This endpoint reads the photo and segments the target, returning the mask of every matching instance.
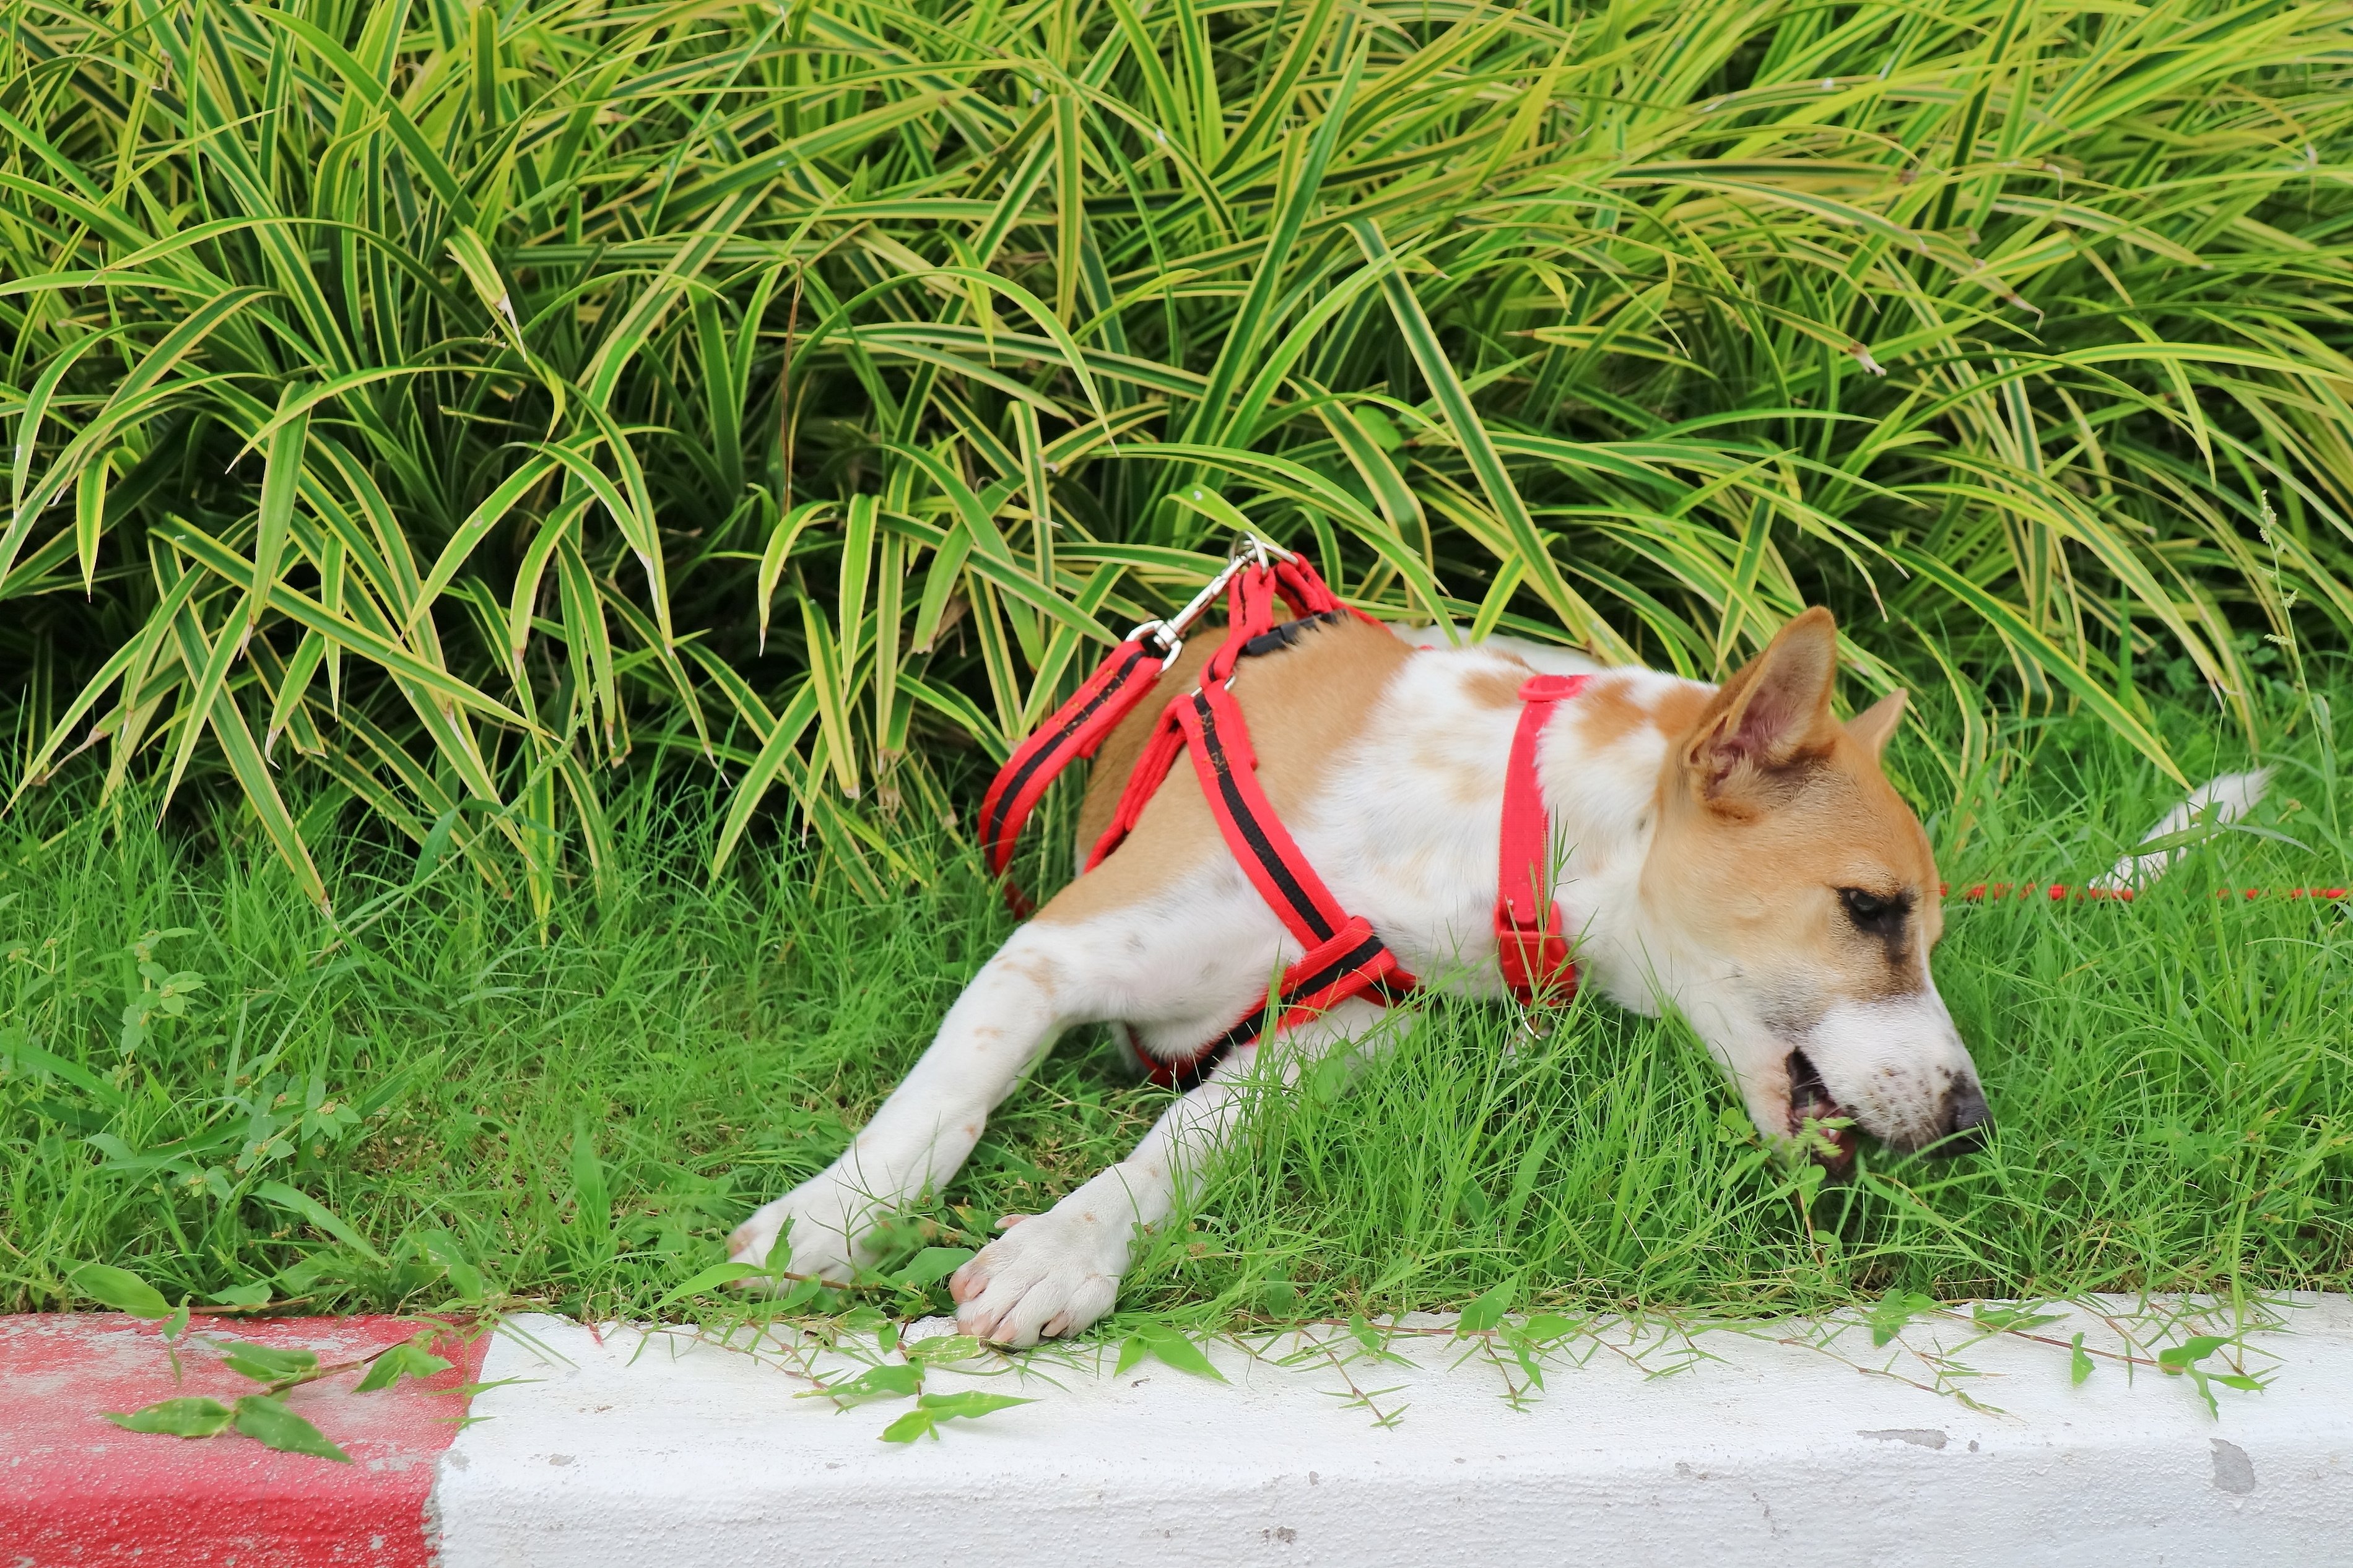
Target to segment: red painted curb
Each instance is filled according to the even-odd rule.
[[[158,1326],[111,1314],[0,1316],[0,1562],[11,1568],[63,1568],[131,1563],[205,1568],[426,1568],[432,1562],[425,1515],[438,1455],[454,1440],[469,1398],[458,1390],[478,1379],[488,1336],[465,1343],[450,1333],[434,1348],[454,1366],[423,1383],[357,1395],[355,1370],[290,1391],[285,1402],[353,1457],[351,1465],[270,1449],[234,1433],[199,1440],[124,1431],[103,1418],[171,1397],[205,1394],[228,1402],[257,1388],[197,1345],[182,1351],[184,1378],[175,1384]],[[326,1364],[363,1357],[430,1325],[413,1320],[376,1317],[240,1322],[198,1319],[191,1332],[315,1351]]]

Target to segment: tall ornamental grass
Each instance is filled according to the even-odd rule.
[[[872,892],[902,871],[892,815],[946,811],[949,750],[1001,754],[1119,632],[1190,594],[1242,522],[1314,551],[1355,602],[1715,675],[1810,600],[1841,609],[1867,681],[1927,674],[1965,696],[2085,709],[2168,770],[2135,671],[2183,659],[2249,724],[2247,648],[2340,638],[2350,618],[2353,9],[2338,3],[1463,4],[1454,0],[1079,0],[733,5],[458,0],[7,0],[0,26],[0,416],[9,428],[0,584],[23,789],[64,770],[237,790],[311,899],[327,900],[310,847],[352,803],[547,912],[565,879],[615,872],[602,769],[718,766],[731,784],[714,864],[777,815],[812,832],[833,872]]]

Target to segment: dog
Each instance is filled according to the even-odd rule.
[[[1535,760],[1546,816],[1562,856],[1553,888],[1572,928],[1584,983],[1637,1014],[1678,1008],[1737,1089],[1756,1127],[1836,1170],[1851,1163],[1857,1130],[1895,1151],[1951,1154],[1979,1146],[1990,1125],[1980,1077],[1933,979],[1928,958],[1943,930],[1939,879],[1926,833],[1879,763],[1905,707],[1898,690],[1841,723],[1832,712],[1837,637],[1831,615],[1816,607],[1789,621],[1754,660],[1719,686],[1493,639],[1475,647],[1336,616],[1304,631],[1280,653],[1240,666],[1234,683],[1269,801],[1344,906],[1365,916],[1425,987],[1504,999],[1494,930],[1501,796],[1525,679],[1539,670],[1590,677],[1545,729]],[[980,1138],[988,1115],[1066,1028],[1111,1022],[1145,1055],[1179,1060],[1240,1017],[1301,950],[1228,850],[1192,769],[1171,770],[1117,851],[1069,884],[1008,940],[951,1007],[931,1048],[830,1167],[756,1212],[731,1237],[730,1258],[759,1266],[784,1235],[795,1272],[846,1281],[865,1263],[880,1221],[951,1179]],[[1317,1056],[1369,1033],[1381,1008],[1356,998],[1229,1057],[1173,1104],[1131,1154],[1038,1215],[1020,1216],[950,1278],[960,1331],[1010,1347],[1082,1331],[1113,1307],[1136,1233],[1168,1215],[1234,1125],[1259,1051],[1287,1079]],[[1079,817],[1082,848],[1104,828],[1161,708],[1194,688],[1216,638],[1198,637],[1103,745]]]

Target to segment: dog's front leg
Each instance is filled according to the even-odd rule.
[[[1066,1024],[1096,1010],[1100,1001],[1081,989],[1089,965],[1072,948],[1071,930],[1033,922],[1016,932],[974,979],[946,1016],[932,1047],[849,1146],[824,1172],[757,1211],[731,1237],[730,1258],[764,1264],[780,1233],[789,1236],[792,1272],[841,1280],[873,1258],[868,1242],[880,1220],[953,1176],[980,1137],[987,1118]]]
[[[1256,1047],[1228,1058],[1210,1079],[1177,1099],[1126,1159],[1092,1177],[1042,1215],[1022,1217],[951,1278],[960,1331],[1014,1347],[1083,1331],[1113,1307],[1140,1228],[1156,1225],[1197,1188],[1207,1166],[1227,1142],[1243,1108],[1244,1092],[1238,1081],[1248,1076],[1259,1052]],[[1306,1061],[1378,1019],[1379,1008],[1353,1000],[1312,1023],[1279,1037],[1282,1080],[1289,1083]]]

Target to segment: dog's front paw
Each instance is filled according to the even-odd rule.
[[[1068,1213],[1058,1209],[1026,1219],[990,1244],[950,1278],[951,1293],[958,1302],[957,1322],[960,1331],[991,1342],[1018,1347],[1034,1345],[1040,1338],[1071,1335],[1084,1330],[1112,1308],[1127,1258],[1127,1238],[1107,1235],[1110,1227],[1086,1213]]]
[[[872,1199],[850,1188],[828,1171],[759,1209],[730,1236],[728,1257],[731,1261],[765,1267],[779,1235],[788,1236],[790,1244],[789,1273],[844,1283],[852,1279],[863,1256],[860,1246],[881,1215]]]

